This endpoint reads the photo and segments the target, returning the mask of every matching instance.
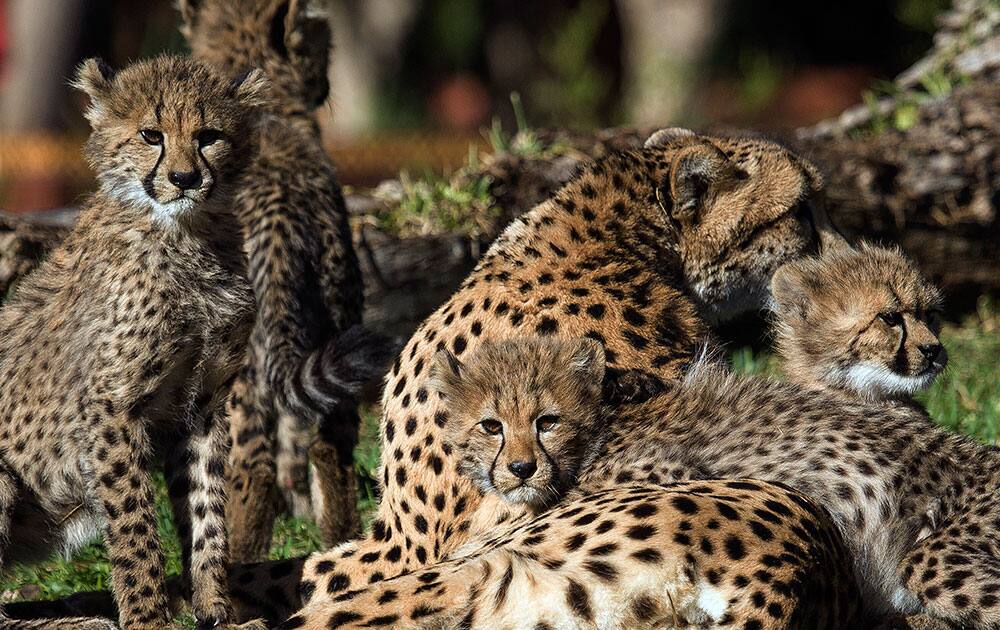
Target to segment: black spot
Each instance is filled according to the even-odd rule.
[[[774,537],[771,530],[758,521],[754,520],[749,522],[750,528],[757,537],[764,541],[771,541]]]
[[[626,535],[630,538],[636,540],[645,540],[656,534],[656,527],[649,525],[639,525],[635,526],[632,526],[627,530]]]
[[[647,563],[654,563],[662,560],[662,554],[654,548],[644,548],[632,553],[631,556],[637,560]]]
[[[558,323],[555,319],[548,317],[542,317],[536,326],[536,332],[541,335],[550,335],[556,333],[558,329]]]
[[[348,588],[350,584],[350,579],[345,573],[339,573],[332,575],[327,585],[327,593],[334,593]]]
[[[724,545],[726,552],[730,559],[735,560],[740,560],[746,556],[746,550],[742,541],[738,537],[731,535],[724,540]]]
[[[606,309],[603,304],[592,304],[587,307],[586,311],[589,316],[597,320],[602,319],[605,313]]]
[[[630,510],[631,515],[636,518],[646,518],[655,515],[658,511],[655,505],[649,503],[645,503],[635,507]]]
[[[591,621],[593,616],[590,605],[588,592],[582,585],[573,580],[569,580],[569,584],[567,590],[567,602],[575,614],[579,617],[587,621]]]
[[[567,551],[575,551],[581,547],[586,541],[587,537],[584,533],[577,533],[566,541],[565,547]]]
[[[699,511],[696,502],[685,496],[677,496],[672,498],[671,502],[674,507],[685,515],[694,515]]]

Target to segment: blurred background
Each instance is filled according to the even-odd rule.
[[[945,0],[849,0],[817,3],[794,0],[550,0],[541,3],[509,0],[327,0],[335,35],[329,103],[319,112],[324,135],[346,185],[372,185],[405,169],[445,172],[466,160],[470,143],[486,146],[486,129],[518,126],[510,94],[518,94],[523,108],[522,125],[576,129],[628,125],[724,125],[774,130],[803,126],[837,115],[913,63],[930,47],[937,14],[950,3]],[[79,147],[88,130],[81,114],[83,100],[65,85],[77,62],[98,54],[115,67],[163,51],[184,51],[178,16],[170,0],[0,0],[0,208],[17,211],[64,207],[91,186],[90,175],[79,156]]]

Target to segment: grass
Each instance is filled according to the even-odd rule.
[[[1000,354],[1000,302],[983,297],[975,311],[959,322],[945,325],[942,338],[951,356],[950,364],[931,389],[919,396],[933,417],[944,427],[968,434],[986,442],[997,442],[1000,435],[1000,382],[997,358]],[[6,597],[58,598],[76,591],[107,588],[110,565],[103,547],[94,543],[67,560],[56,559],[31,567],[16,567],[0,579],[0,591],[11,591]],[[359,477],[359,507],[365,527],[369,523],[377,503],[377,483],[379,464],[379,419],[376,409],[363,409],[360,439],[355,452],[355,464]],[[311,522],[292,518],[282,518],[276,523],[270,557],[276,559],[302,555],[320,549],[319,532]],[[158,485],[158,512],[161,536],[165,546],[168,574],[179,574],[181,565],[179,547],[171,520],[164,486],[161,479]],[[777,361],[770,353],[741,348],[731,352],[732,365],[739,371],[779,377],[780,373]]]

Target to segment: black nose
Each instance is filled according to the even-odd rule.
[[[194,171],[184,172],[172,171],[168,173],[168,179],[173,185],[182,190],[192,189],[200,186],[202,179],[199,171]]]
[[[918,346],[918,348],[922,355],[930,362],[934,362],[939,356],[943,348],[942,344],[938,343],[933,344],[925,344]]]
[[[534,474],[537,469],[536,461],[516,461],[509,463],[508,468],[514,475],[521,479],[528,479]]]

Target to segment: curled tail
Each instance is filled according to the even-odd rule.
[[[387,337],[357,325],[343,332],[320,348],[312,352],[287,379],[284,402],[288,412],[302,419],[310,419],[317,422],[339,409],[356,407],[363,388],[374,379],[382,375],[393,354],[394,346]]]

